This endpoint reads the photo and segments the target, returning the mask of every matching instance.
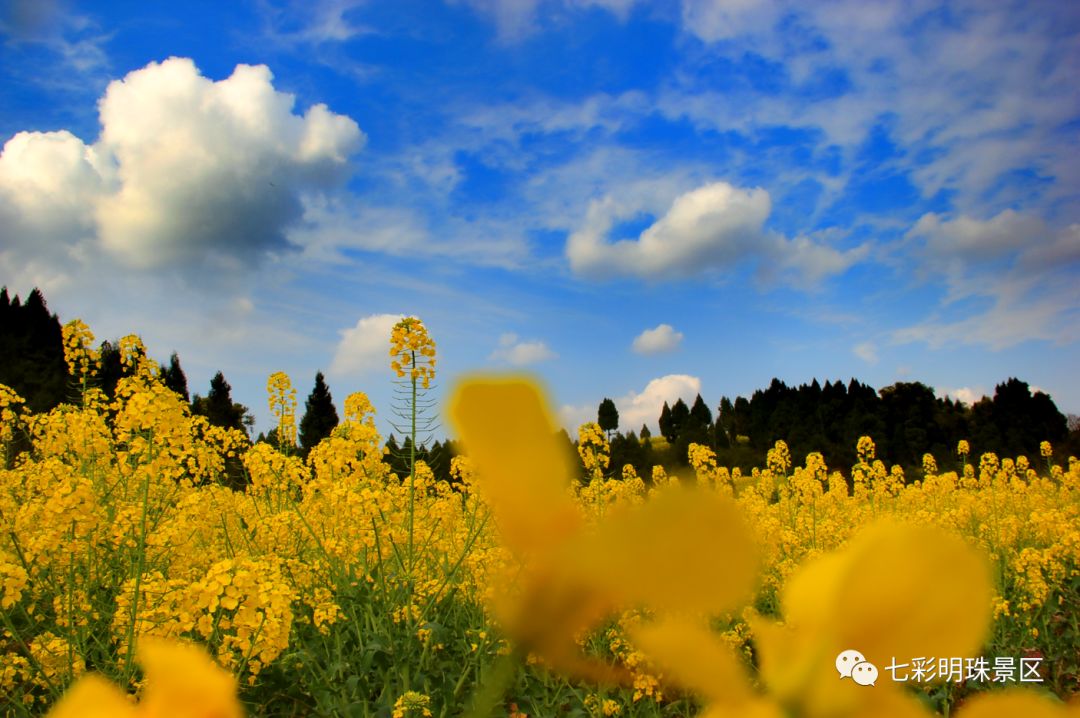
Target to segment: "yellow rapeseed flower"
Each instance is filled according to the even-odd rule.
[[[87,325],[79,319],[75,319],[65,324],[62,331],[65,361],[68,366],[70,374],[80,383],[97,369],[100,363],[100,353],[92,347],[95,337]]]
[[[635,640],[674,679],[709,700],[707,715],[898,716],[924,715],[920,706],[884,677],[886,666],[918,656],[974,656],[982,645],[992,615],[990,570],[984,557],[955,536],[937,528],[884,522],[870,527],[851,540],[842,550],[806,563],[789,580],[782,592],[783,624],[755,617],[751,622],[760,662],[760,679],[767,694],[755,693],[733,653],[704,625],[671,619],[638,629]],[[846,650],[857,650],[883,674],[872,689],[838,678],[836,660]]]
[[[407,375],[413,380],[420,380],[425,389],[429,388],[435,373],[436,358],[435,353],[435,344],[421,320],[415,317],[406,317],[397,323],[392,330],[390,346],[391,367],[399,377],[403,378]]]
[[[280,445],[285,446],[296,446],[296,391],[292,386],[288,375],[284,372],[277,372],[269,376],[267,388],[269,409],[277,420],[277,438]]]
[[[425,718],[429,718],[433,715],[429,707],[431,700],[429,696],[415,691],[407,691],[396,700],[392,714],[392,718],[409,718],[415,716],[422,716]]]
[[[237,685],[234,677],[217,666],[203,650],[191,644],[144,637],[139,643],[138,656],[145,678],[145,688],[138,704],[131,702],[124,692],[99,675],[87,675],[74,684],[48,714],[48,718],[240,718],[245,714],[237,697]]]
[[[515,553],[521,573],[506,572],[506,591],[500,591],[493,607],[503,627],[521,649],[541,656],[550,666],[580,676],[602,679],[621,677],[607,665],[581,657],[574,637],[619,606],[643,603],[660,610],[721,611],[739,604],[751,594],[757,566],[749,535],[732,503],[714,494],[669,487],[641,506],[611,512],[591,530],[585,530],[582,512],[567,490],[570,475],[569,458],[558,442],[554,419],[536,384],[522,377],[472,379],[459,386],[451,402],[450,415],[476,471],[476,482],[491,504],[506,545]]]

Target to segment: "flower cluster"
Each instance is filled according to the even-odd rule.
[[[100,353],[92,347],[94,335],[86,324],[77,319],[64,325],[62,332],[65,361],[69,369],[69,373],[81,384],[98,368],[100,361]]]
[[[610,461],[610,447],[602,429],[597,422],[590,422],[580,425],[578,432],[578,452],[587,475],[591,479],[601,479],[608,468]]]
[[[422,321],[415,317],[407,317],[398,322],[392,329],[390,347],[391,366],[397,376],[403,378],[407,376],[414,381],[420,381],[425,389],[430,387],[430,382],[434,378],[436,360],[435,345]]]

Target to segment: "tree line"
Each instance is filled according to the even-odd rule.
[[[792,387],[774,378],[768,388],[756,391],[749,397],[721,398],[714,413],[699,394],[690,406],[682,399],[664,404],[657,422],[663,441],[653,440],[647,425],[638,433],[618,434],[618,412],[612,400],[605,398],[598,407],[597,422],[610,437],[613,468],[629,463],[640,469],[649,467],[649,462],[687,465],[687,449],[692,442],[708,446],[717,453],[718,464],[746,469],[761,465],[764,454],[778,440],[786,441],[795,460],[802,460],[809,452],[821,452],[829,466],[848,467],[857,462],[856,442],[863,434],[874,438],[878,459],[910,469],[919,467],[925,452],[944,462],[955,456],[959,440],[969,440],[973,456],[992,451],[1002,457],[1024,455],[1034,460],[1039,454],[1041,441],[1050,441],[1061,460],[1080,453],[1080,426],[1061,413],[1046,392],[1032,391],[1027,383],[1014,377],[996,386],[994,394],[970,405],[937,396],[932,388],[919,382],[901,382],[878,390],[857,380],[817,382]]]
[[[812,451],[821,452],[831,467],[848,467],[856,462],[855,444],[862,434],[874,438],[879,459],[911,468],[920,466],[923,453],[930,452],[941,461],[954,455],[958,440],[968,439],[974,456],[989,450],[1004,456],[1038,457],[1040,441],[1050,441],[1061,459],[1080,453],[1080,429],[1074,416],[1071,426],[1048,395],[1013,377],[996,387],[994,394],[970,405],[936,396],[932,388],[918,382],[901,382],[879,390],[855,380],[817,382],[791,387],[778,379],[749,397],[722,397],[713,412],[699,394],[689,406],[683,399],[664,404],[657,422],[661,436],[653,438],[646,424],[637,431],[619,432],[619,415],[615,403],[607,397],[598,406],[597,422],[609,437],[611,452],[610,472],[617,477],[626,463],[648,478],[652,465],[686,466],[688,445],[695,442],[713,448],[720,464],[749,470],[761,464],[766,451],[779,439],[786,441],[796,461]],[[57,315],[49,312],[43,294],[35,288],[23,302],[4,288],[0,292],[0,382],[15,390],[36,414],[77,398],[75,385],[64,360],[61,324]],[[250,438],[255,420],[247,407],[231,399],[231,387],[221,370],[212,377],[207,394],[190,396],[187,379],[176,352],[162,365],[164,384],[188,401],[193,414],[205,416],[212,425],[238,429]],[[338,425],[339,418],[323,373],[317,372],[300,422],[298,451],[303,457]],[[124,371],[117,342],[103,341],[100,346],[99,388],[111,399]],[[450,461],[458,452],[452,440],[417,446],[417,458],[427,462],[438,480],[450,480]],[[386,443],[388,462],[398,475],[406,474],[412,439],[406,437],[401,444],[392,433]],[[229,466],[230,483],[244,484],[242,467],[237,460]],[[277,444],[274,430],[252,439]],[[564,430],[560,435],[575,456],[574,443]],[[28,437],[18,439],[28,448]]]

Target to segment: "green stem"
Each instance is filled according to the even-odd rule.
[[[134,648],[142,575],[144,571],[148,514],[150,471],[147,469],[142,489],[142,505],[140,534],[137,548],[135,572],[135,581],[131,604],[131,612],[126,641],[127,647],[126,662],[124,674],[124,686],[129,685],[133,673],[135,656]],[[153,433],[151,429],[150,442],[150,464],[153,464]]]
[[[408,543],[408,550],[409,572],[412,573],[414,566],[413,543],[415,487],[416,426],[417,418],[417,380],[415,376],[411,376],[411,395],[410,416],[411,420],[410,437],[410,447],[409,466],[410,470],[409,485],[409,498],[408,521],[409,530]],[[416,367],[416,360],[415,351],[411,352],[412,367]]]

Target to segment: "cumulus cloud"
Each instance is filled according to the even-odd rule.
[[[634,239],[625,239],[609,242],[607,237],[617,221],[632,218],[640,212],[640,204],[633,202],[623,204],[611,196],[590,204],[583,226],[568,237],[566,252],[572,270],[579,274],[593,276],[625,275],[659,279],[673,279],[718,269],[730,269],[745,261],[766,259],[796,273],[807,283],[815,283],[827,276],[841,272],[866,255],[866,246],[842,252],[802,235],[791,241],[763,228],[771,210],[769,193],[761,188],[745,189],[720,181],[707,184],[682,194],[675,199],[666,213]]]
[[[701,391],[701,381],[698,377],[682,374],[671,374],[651,380],[641,392],[631,391],[624,395],[613,400],[619,413],[619,423],[622,430],[639,430],[642,424],[647,424],[654,433],[658,431],[658,421],[664,402],[671,405],[681,398],[689,405]],[[601,399],[597,399],[595,403],[581,406],[565,405],[560,408],[560,418],[569,429],[575,428],[582,423],[596,420],[596,409]]]
[[[87,146],[79,139],[67,131],[54,132],[19,132],[8,141],[0,154],[0,215],[3,219],[5,239],[11,244],[18,243],[27,246],[72,239],[88,235],[95,227],[94,207],[115,183],[113,168],[97,149]]]
[[[770,212],[769,194],[763,189],[742,190],[724,182],[716,182],[693,190],[677,197],[668,212],[634,239],[607,242],[606,237],[617,220],[631,218],[639,207],[621,205],[611,197],[590,204],[584,226],[568,238],[567,253],[572,269],[581,274],[617,273],[644,276],[678,276],[692,273],[704,265],[725,265],[739,261],[765,240],[762,227]]]
[[[986,392],[980,387],[973,388],[969,387],[951,388],[943,387],[935,390],[937,397],[942,399],[949,398],[958,401],[969,406],[987,396]]]
[[[7,142],[0,157],[0,211],[18,231],[30,233],[35,248],[69,247],[88,241],[130,267],[149,269],[169,265],[238,266],[268,252],[287,248],[286,230],[302,217],[304,193],[326,190],[347,178],[349,157],[362,147],[364,136],[354,121],[317,103],[301,115],[294,113],[295,96],[274,90],[271,71],[265,66],[238,65],[230,77],[216,82],[203,76],[190,59],[173,58],[151,64],[111,83],[98,104],[102,131],[97,142],[88,146],[69,132],[21,132]]]
[[[404,315],[386,314],[366,316],[358,320],[355,326],[340,331],[341,339],[338,345],[329,370],[330,374],[339,376],[351,374],[361,374],[389,367],[389,350],[391,333],[394,325],[402,319]]]
[[[620,413],[620,425],[637,430],[641,424],[648,424],[654,432],[658,430],[658,420],[665,400],[671,405],[681,398],[689,405],[701,391],[701,381],[698,377],[682,374],[671,374],[651,380],[641,392],[632,391],[614,401]]]
[[[557,354],[550,350],[544,342],[536,340],[530,341],[523,341],[514,333],[504,333],[499,340],[499,346],[490,354],[489,359],[499,361],[503,361],[516,366],[529,365],[556,358]]]
[[[652,329],[645,330],[634,339],[632,345],[633,351],[640,354],[648,355],[669,352],[675,350],[681,342],[684,335],[680,332],[675,331],[671,325],[664,323]]]

